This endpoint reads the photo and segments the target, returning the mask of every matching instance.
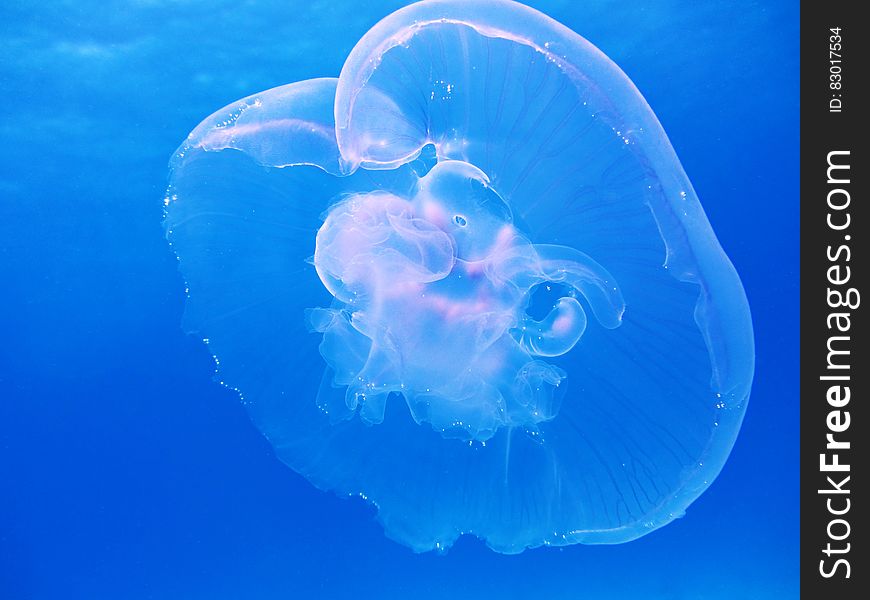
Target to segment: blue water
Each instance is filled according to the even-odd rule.
[[[287,82],[337,73],[356,39],[402,2],[208,2],[20,2],[0,7],[0,85],[7,103],[0,121],[0,590],[0,598],[400,598],[404,597],[701,598],[795,598],[798,587],[797,425],[798,3],[564,2],[530,3],[582,34],[615,60],[637,85],[663,124],[727,253],[741,275],[754,316],[757,359],[752,398],[741,433],[722,474],[679,520],[628,545],[530,549],[517,557],[495,554],[474,538],[462,537],[446,556],[416,554],[385,538],[370,506],[319,491],[278,461],[234,394],[212,382],[212,361],[203,345],[180,330],[184,286],[163,236],[161,220],[168,156],[203,116],[237,98]]]

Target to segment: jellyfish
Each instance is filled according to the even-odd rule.
[[[628,542],[678,519],[719,474],[735,442],[748,401],[754,367],[754,343],[748,304],[738,275],[720,246],[693,189],[655,115],[627,76],[599,50],[574,32],[531,8],[505,0],[424,0],[389,15],[363,36],[350,53],[338,77],[295,82],[249,96],[214,113],[194,129],[172,157],[164,227],[188,290],[183,327],[209,344],[219,382],[236,391],[280,459],[320,489],[362,497],[375,506],[386,535],[416,551],[446,551],[462,534],[474,535],[498,553],[518,553],[531,547]]]

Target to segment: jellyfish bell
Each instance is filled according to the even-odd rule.
[[[209,340],[221,382],[239,391],[254,420],[282,460],[319,487],[343,494],[362,494],[375,504],[387,535],[417,551],[446,550],[462,532],[472,533],[498,552],[515,553],[540,545],[627,542],[676,519],[716,478],[736,438],[748,400],[754,362],[751,317],[740,280],[721,248],[666,136],[645,100],[618,67],[583,38],[533,9],[504,0],[427,0],[388,15],[355,45],[338,78],[302,81],[250,96],[215,113],[196,128],[172,159],[166,230],[189,289],[184,328]]]

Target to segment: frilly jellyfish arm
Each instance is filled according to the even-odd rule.
[[[752,323],[740,279],[723,251],[661,126],[639,92],[618,67],[586,40],[533,9],[502,0],[432,0],[403,8],[377,24],[353,49],[338,78],[305,81],[250,96],[215,113],[194,130],[172,160],[165,227],[189,290],[185,328],[207,340],[220,382],[238,390],[255,421],[282,460],[322,489],[363,495],[375,504],[387,535],[417,551],[446,550],[462,533],[472,533],[499,552],[516,553],[533,546],[626,542],[663,526],[682,514],[718,475],[735,441],[748,401],[754,366]]]
[[[446,277],[454,266],[454,248],[447,234],[427,221],[415,216],[409,202],[390,194],[374,193],[353,196],[332,208],[317,234],[315,245],[314,263],[324,285],[337,299],[350,304],[356,303],[360,294],[368,295],[382,293],[384,289],[430,283]]]
[[[615,278],[591,257],[570,247],[547,244],[538,244],[533,246],[540,258],[540,268],[547,281],[564,283],[579,291],[589,303],[597,319],[604,328],[613,329],[620,325],[625,307],[625,303]]]
[[[587,320],[585,312],[580,304],[574,297],[562,297],[543,320],[537,321],[528,316],[524,317],[520,325],[518,342],[530,354],[536,356],[560,356],[571,350],[581,338],[587,326]]]
[[[529,265],[531,274],[536,274],[544,282],[565,284],[578,293],[589,303],[598,322],[605,328],[614,329],[621,324],[625,304],[620,291],[612,275],[590,257],[572,248],[555,245],[534,245],[533,263]],[[558,356],[570,351],[580,339],[586,329],[587,319],[581,304],[572,296],[559,298],[545,319],[538,321],[526,315],[522,320],[518,330],[520,334],[518,341],[530,354],[538,356]]]

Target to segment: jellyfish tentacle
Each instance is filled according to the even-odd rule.
[[[336,383],[336,375],[332,368],[327,366],[324,370],[317,392],[316,399],[316,404],[323,413],[328,416],[330,423],[333,425],[342,421],[346,421],[355,416],[356,412],[348,408],[346,400],[346,385],[340,385]]]

